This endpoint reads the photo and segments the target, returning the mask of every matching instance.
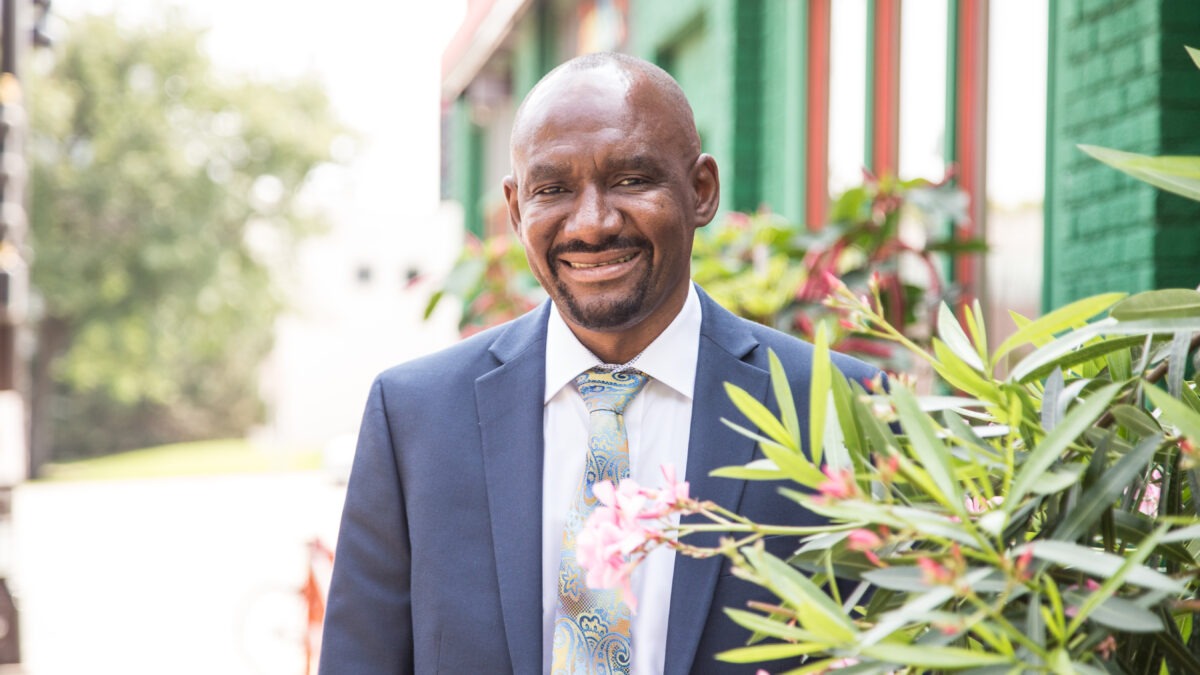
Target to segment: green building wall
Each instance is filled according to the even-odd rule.
[[[722,210],[754,211],[764,206],[798,223],[804,212],[804,135],[806,3],[768,0],[678,0],[671,2],[636,0],[631,5],[631,52],[658,64],[675,76],[692,102],[705,151],[717,157],[722,177]]]
[[[453,155],[453,162],[450,167],[451,196],[462,205],[465,230],[479,237],[484,236],[482,205],[484,195],[482,183],[483,169],[483,130],[471,120],[469,105],[464,94],[454,101],[450,114],[452,136],[448,145]]]
[[[1165,287],[1195,287],[1200,281],[1200,205],[1154,189],[1089,158],[1075,145],[1089,144],[1148,154],[1200,154],[1200,73],[1190,61],[1183,46],[1200,44],[1200,3],[1193,0],[1060,0],[1051,3],[1048,116],[1044,310],[1090,294],[1118,290],[1132,292]]]
[[[1091,293],[1200,285],[1200,205],[1148,187],[1085,156],[1075,145],[1085,143],[1150,154],[1200,154],[1200,73],[1189,60],[1183,45],[1200,46],[1200,0],[1052,0],[1050,21],[1046,217],[1044,249],[1029,253],[1044,257],[1043,305],[1047,310]],[[722,210],[754,211],[763,205],[797,223],[805,212],[807,3],[800,0],[630,0],[628,51],[662,65],[678,79],[693,104],[704,148],[718,159],[722,177]],[[514,107],[543,74],[576,49],[570,26],[575,6],[567,0],[538,1],[516,26],[505,55]],[[484,184],[488,131],[473,123],[461,96],[452,112],[452,195],[464,205],[467,229],[482,234],[490,192],[499,188]]]

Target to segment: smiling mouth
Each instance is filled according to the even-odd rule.
[[[588,263],[565,261],[568,266],[574,269],[589,269],[624,263],[633,259],[638,253],[634,253],[611,260],[595,263]]]

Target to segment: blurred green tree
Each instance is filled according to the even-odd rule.
[[[271,260],[285,260],[299,237],[320,230],[320,218],[297,197],[313,170],[331,159],[331,145],[342,133],[320,84],[310,79],[287,82],[258,82],[217,71],[201,47],[203,32],[173,14],[156,25],[129,27],[108,16],[75,20],[53,53],[53,64],[34,74],[31,87],[31,228],[34,253],[32,279],[41,303],[34,371],[34,461],[99,454],[161,442],[241,435],[264,415],[257,384],[258,366],[271,347],[274,320],[284,305],[270,275]]]

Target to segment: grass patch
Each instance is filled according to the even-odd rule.
[[[266,447],[241,439],[227,439],[174,444],[123,452],[102,457],[48,464],[44,470],[44,479],[57,481],[103,480],[270,472],[318,469],[321,465],[321,453],[316,449]]]

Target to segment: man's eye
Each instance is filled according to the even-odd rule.
[[[564,193],[566,191],[560,186],[549,186],[535,190],[534,195],[555,195]]]
[[[647,182],[643,178],[637,177],[628,177],[621,179],[618,183],[619,186],[633,186],[645,184]]]

